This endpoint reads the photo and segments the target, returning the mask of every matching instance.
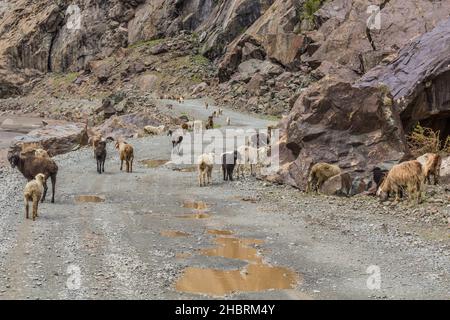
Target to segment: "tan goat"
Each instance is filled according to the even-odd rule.
[[[133,147],[129,144],[123,141],[119,142],[120,141],[117,141],[115,146],[119,153],[120,158],[121,162],[120,170],[122,171],[123,169],[123,163],[125,160],[126,164],[126,172],[128,173],[132,173],[133,169],[134,151]]]
[[[338,166],[326,163],[316,163],[311,169],[308,180],[306,192],[310,192],[314,191],[314,192],[318,193],[324,182],[326,182],[328,179],[341,173],[341,169]]]
[[[439,183],[440,171],[442,160],[441,156],[437,154],[432,153],[428,153],[423,156],[426,158],[426,162],[423,166],[423,172],[425,177],[425,181],[429,183],[431,186],[431,176],[433,176],[434,183],[435,185]]]
[[[406,188],[411,204],[415,201],[421,203],[424,181],[425,177],[423,171],[422,166],[419,161],[415,160],[407,161],[396,165],[390,170],[377,192],[377,196],[380,196],[384,201],[390,193],[395,193],[395,201],[400,200],[399,193]]]

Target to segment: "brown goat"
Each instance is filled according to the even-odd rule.
[[[24,156],[19,153],[14,153],[9,155],[8,156],[8,160],[13,168],[17,167],[18,169],[28,181],[32,180],[40,173],[45,174],[44,189],[44,193],[42,198],[42,202],[44,201],[47,193],[48,188],[46,182],[49,177],[51,178],[52,186],[52,198],[51,202],[54,203],[55,190],[56,184],[56,178],[58,171],[58,167],[54,160],[49,158],[43,157],[36,157],[33,155],[28,156]]]
[[[341,169],[338,166],[326,163],[317,163],[312,167],[309,175],[307,187],[306,191],[309,192],[313,191],[318,193],[324,182],[328,180],[328,179],[341,173]]]
[[[132,173],[133,169],[134,151],[133,147],[129,144],[125,142],[121,142],[117,141],[115,146],[119,151],[119,152],[121,163],[120,169],[122,172],[123,168],[123,163],[125,160],[126,164],[126,172],[128,173]]]
[[[423,156],[427,159],[423,167],[423,172],[425,177],[425,181],[429,183],[431,186],[431,176],[433,176],[434,183],[435,185],[439,183],[440,171],[442,160],[441,156],[437,154],[432,153],[428,153]]]
[[[425,177],[423,171],[422,166],[419,161],[415,160],[407,161],[393,166],[382,183],[377,192],[377,196],[380,196],[382,200],[385,200],[390,192],[395,193],[395,201],[400,200],[399,193],[406,187],[411,204],[416,200],[418,204],[421,202],[424,180]]]

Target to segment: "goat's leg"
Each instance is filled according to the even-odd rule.
[[[52,188],[52,198],[51,203],[54,203],[55,202],[55,198],[56,182],[56,174],[55,174],[51,176]]]
[[[132,174],[133,170],[133,158],[130,162],[130,171]]]
[[[120,171],[124,170],[123,169],[123,161],[125,161],[121,159]]]
[[[228,172],[228,176],[230,181],[233,181],[233,168],[229,167],[231,168],[227,168]]]
[[[47,183],[47,181],[44,181],[43,188],[44,186],[44,192],[41,200],[42,204],[45,200],[48,188]]]
[[[26,213],[25,215],[26,219],[29,219],[29,203],[27,198],[24,198],[25,206],[25,213]]]

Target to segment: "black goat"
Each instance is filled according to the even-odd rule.
[[[237,160],[239,157],[238,151],[235,150],[234,152],[230,152],[222,154],[222,165],[223,177],[224,181],[229,181],[227,180],[233,181],[233,174],[235,166],[236,166]]]
[[[97,172],[100,174],[104,172],[106,172],[105,171],[104,167],[107,154],[106,147],[106,141],[103,141],[103,140],[99,142],[95,149],[95,155],[97,162]]]

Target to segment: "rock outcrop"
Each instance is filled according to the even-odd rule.
[[[300,96],[290,114],[282,123],[283,132],[282,149],[287,154],[279,157],[297,159],[284,164],[278,175],[269,178],[276,181],[288,182],[299,188],[304,188],[309,169],[314,163],[323,162],[335,163],[354,176],[368,176],[373,167],[381,165],[385,162],[395,162],[401,160],[408,152],[405,134],[413,123],[419,120],[427,122],[434,129],[441,130],[441,138],[446,138],[449,134],[450,96],[450,59],[448,53],[450,49],[450,19],[442,22],[432,30],[419,37],[403,48],[396,59],[388,65],[376,67],[354,83],[343,81],[339,77],[327,76],[309,88]]]
[[[66,153],[71,151],[74,149],[87,144],[88,142],[88,137],[85,125],[81,123],[71,123],[73,124],[50,125],[43,128],[37,129],[30,132],[26,135],[15,139],[11,145],[11,150],[17,150],[19,145],[32,143],[38,143],[53,156]]]

